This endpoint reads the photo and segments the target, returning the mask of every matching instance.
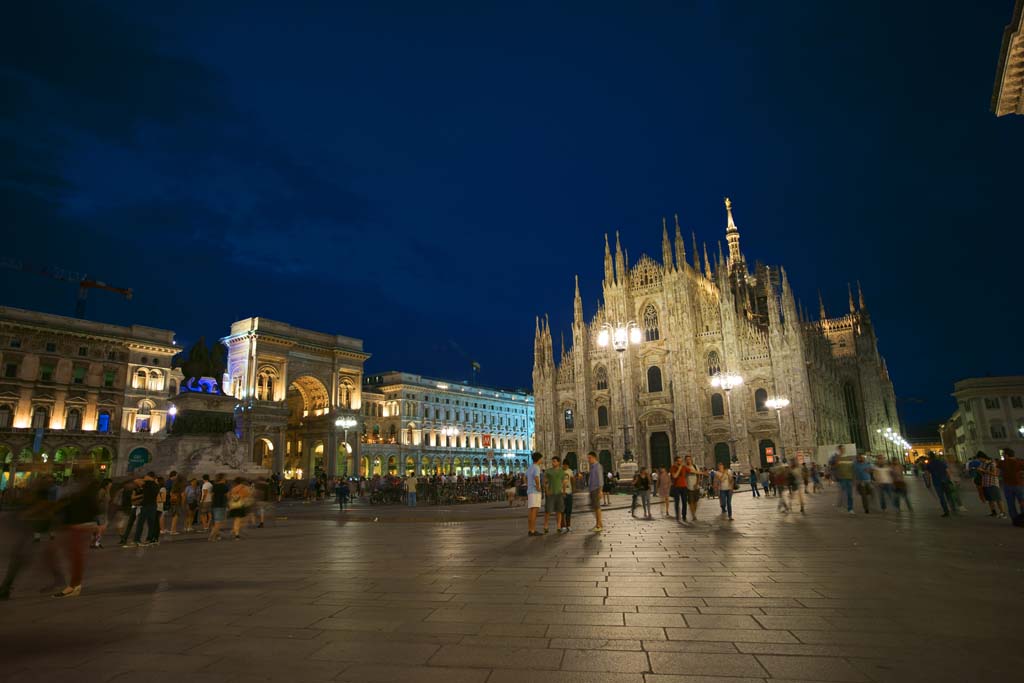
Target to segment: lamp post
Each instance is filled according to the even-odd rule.
[[[451,454],[452,448],[451,443],[451,439],[456,436],[460,433],[457,427],[445,426],[447,427],[442,428],[441,433],[447,437],[447,448],[449,456],[450,464],[452,466],[451,459]]]
[[[624,434],[624,445],[623,461],[630,460],[631,456],[629,445],[629,431],[626,401],[626,387],[624,369],[624,358],[625,352],[631,344],[638,345],[642,342],[642,331],[635,322],[630,321],[626,323],[617,323],[613,325],[607,322],[603,324],[598,336],[597,342],[599,347],[606,348],[610,345],[616,352],[619,361],[622,398],[622,412],[623,418],[622,427]]]
[[[733,462],[738,462],[736,451],[736,443],[733,415],[731,407],[731,390],[739,386],[743,383],[743,378],[738,375],[726,373],[719,373],[712,377],[711,382],[712,386],[723,389],[725,393],[729,421],[730,433],[729,443],[730,447],[730,468]]]
[[[335,427],[343,430],[343,436],[346,449],[347,454],[350,449],[348,441],[348,431],[357,425],[357,420],[350,416],[336,418]],[[331,455],[334,460],[330,476],[335,476],[337,473],[337,462],[336,464],[337,452]],[[347,471],[347,462],[346,469]]]
[[[779,457],[785,462],[785,455],[783,443],[783,437],[781,415],[781,410],[787,407],[790,403],[789,399],[782,397],[775,397],[765,401],[765,406],[776,412],[779,434]]]
[[[881,427],[875,430],[885,442],[885,446],[887,459],[890,459],[891,457],[888,444],[888,437],[883,433]]]

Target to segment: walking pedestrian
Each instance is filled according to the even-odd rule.
[[[52,526],[55,509],[55,503],[49,499],[50,477],[37,475],[29,485],[26,507],[19,513],[7,515],[14,527],[12,535],[14,541],[10,553],[6,575],[0,586],[0,600],[9,600],[15,581],[24,568],[30,565],[34,550],[43,536],[48,534]],[[47,558],[47,566],[52,576],[50,584],[43,588],[42,592],[47,593],[66,584],[64,576],[56,559],[54,544],[51,540],[46,542],[44,553]]]
[[[840,444],[830,460],[830,467],[832,474],[838,485],[839,507],[845,501],[848,514],[854,514],[853,505],[853,460],[845,454],[844,446]]]
[[[872,470],[873,480],[878,493],[879,503],[881,511],[885,512],[887,508],[887,501],[892,500],[895,507],[894,485],[893,482],[892,471],[884,457],[878,456],[877,464]]]
[[[859,454],[853,464],[854,478],[856,482],[857,490],[861,498],[865,515],[870,513],[869,505],[870,501],[873,496],[872,477],[873,465],[868,462],[863,454]]]
[[[590,498],[591,506],[595,516],[595,526],[590,530],[595,533],[599,533],[603,531],[602,521],[601,502],[602,486],[603,484],[602,467],[598,461],[596,453],[592,451],[587,454],[589,464],[588,483],[588,489]]]
[[[771,479],[774,493],[777,499],[777,511],[785,513],[789,513],[791,510],[786,494],[789,490],[790,474],[790,469],[784,462],[780,461],[771,469]]]
[[[61,503],[64,525],[64,537],[70,572],[68,585],[53,596],[60,598],[80,596],[84,576],[86,547],[96,528],[96,519],[99,513],[98,502],[99,484],[91,467],[84,467],[73,471],[71,483],[65,491]]]
[[[556,455],[551,458],[552,466],[544,472],[544,479],[545,511],[543,525],[543,533],[547,534],[549,530],[549,514],[555,514],[556,531],[561,533],[564,523],[564,501],[563,484],[564,472],[561,466],[560,458]]]
[[[652,481],[646,467],[641,467],[636,476],[633,483],[635,493],[640,499],[644,515],[644,519],[648,520],[652,519],[651,510],[651,495]]]
[[[990,457],[979,451],[978,455],[981,461],[980,465],[977,469],[980,475],[983,496],[990,510],[990,516],[1002,518],[1007,517],[1000,491],[1000,471]]]
[[[566,533],[571,532],[571,519],[573,510],[574,474],[571,469],[568,460],[562,462],[564,475],[562,493],[564,501],[563,503],[564,511],[563,515],[564,523],[563,527]]]
[[[997,464],[1002,477],[1003,490],[1006,501],[1006,509],[1012,523],[1019,526],[1024,526],[1024,463],[1016,457],[1013,448],[1003,448],[1002,453],[1003,459]]]
[[[112,479],[104,478],[100,483],[99,489],[97,492],[97,505],[96,528],[90,547],[95,548],[102,548],[102,537],[105,532],[108,525],[108,517],[111,500]]]
[[[948,475],[948,465],[945,460],[937,456],[933,453],[929,453],[925,464],[926,480],[930,480],[933,489],[937,496],[943,511],[941,517],[950,517],[951,512],[950,507],[952,502],[949,498],[949,494],[945,484],[950,483]],[[956,513],[956,508],[953,504],[952,513]]]
[[[792,511],[794,507],[794,497],[799,505],[801,514],[805,514],[805,500],[804,496],[806,488],[806,482],[801,479],[806,470],[806,465],[801,467],[794,459],[789,470],[789,500],[787,506],[789,511]]]
[[[671,494],[673,500],[676,522],[685,522],[687,519],[687,503],[688,505],[686,484],[687,480],[687,472],[681,456],[676,456],[673,462],[670,472],[670,478],[672,482]]]
[[[764,496],[768,498],[770,491],[770,474],[768,470],[764,468],[759,468],[758,473],[758,479],[762,488]]]
[[[219,541],[221,537],[220,529],[227,516],[228,498],[229,487],[227,482],[223,473],[217,473],[214,484],[211,484],[211,513],[212,521],[208,538],[209,541]]]
[[[657,486],[659,499],[663,508],[663,516],[668,518],[669,514],[669,498],[672,485],[672,481],[667,470],[663,467],[659,467],[659,474]]]
[[[241,476],[234,479],[234,484],[229,492],[228,501],[228,512],[229,516],[232,520],[232,533],[234,540],[240,540],[240,535],[242,523],[246,516],[251,505],[252,494],[250,489]]]
[[[134,540],[130,547],[141,545],[148,545],[155,542],[151,539],[159,539],[159,532],[157,515],[159,494],[162,489],[158,483],[155,473],[150,470],[143,478],[140,488],[140,497],[135,529]],[[142,540],[143,529],[148,526],[146,540]]]
[[[542,500],[539,463],[543,457],[538,451],[531,454],[532,464],[526,473],[527,483],[528,530],[528,536],[541,536],[542,534],[536,531],[536,522],[538,513],[541,506]]]
[[[749,474],[749,480],[753,497],[756,498],[760,497],[759,492],[759,481],[757,471],[753,468],[751,468]]]
[[[908,511],[913,511],[907,492],[907,486],[903,469],[897,462],[891,461],[888,466],[893,482],[893,503],[897,512],[901,511],[900,503],[901,499],[906,505]]]
[[[714,480],[716,489],[719,497],[720,505],[723,515],[728,515],[728,520],[733,521],[732,495],[735,484],[734,475],[731,470],[726,468],[725,463],[719,461]]]

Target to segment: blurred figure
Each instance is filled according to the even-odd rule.
[[[1003,458],[998,464],[998,468],[1002,476],[1003,490],[1006,500],[1007,512],[1015,526],[1024,523],[1024,485],[1024,463],[1016,457],[1013,448],[1006,448],[1002,450]]]
[[[219,541],[221,537],[220,529],[227,517],[228,497],[229,486],[223,473],[216,474],[216,480],[211,486],[211,515],[212,521],[208,538],[209,541]]]
[[[336,496],[336,501],[339,506],[340,511],[345,511],[345,505],[348,500],[348,488],[347,484],[344,480],[338,479],[335,483],[334,491]]]
[[[199,516],[203,531],[208,533],[212,524],[212,519],[213,485],[208,474],[202,476],[202,483],[200,488],[199,509]]]
[[[759,468],[758,473],[758,481],[759,481],[765,497],[770,496],[770,474],[768,469],[764,468]]]
[[[198,516],[199,510],[199,499],[200,489],[197,479],[191,478],[184,490],[184,503],[186,511],[185,515],[184,530],[186,534],[192,532]]]
[[[796,461],[792,461],[790,469],[789,486],[789,496],[788,507],[791,511],[794,507],[794,498],[796,498],[799,504],[801,514],[805,514],[805,502],[804,495],[807,484],[806,480],[801,481],[802,476],[808,472],[805,464],[802,468]]]
[[[781,460],[771,468],[770,475],[773,490],[777,500],[777,511],[785,513],[790,513],[790,507],[784,494],[789,488],[790,469]]]
[[[759,490],[759,479],[757,471],[753,468],[751,468],[749,474],[749,481],[753,497],[760,497]]]
[[[164,514],[170,518],[167,524],[166,530],[169,535],[178,535],[178,523],[180,518],[183,527],[188,526],[187,519],[189,512],[186,500],[185,490],[188,484],[184,476],[179,475],[173,471],[168,492],[169,512]]]
[[[646,467],[641,467],[633,481],[635,494],[639,497],[644,515],[644,519],[652,519],[651,510],[651,495],[652,481]]]
[[[694,465],[693,459],[691,455],[686,455],[683,469],[685,476],[685,490],[686,502],[689,507],[691,521],[697,521],[696,513],[701,496],[700,485],[700,469]],[[684,508],[683,520],[686,521],[686,512]]]
[[[853,465],[854,477],[856,481],[857,490],[861,498],[865,515],[870,513],[870,501],[873,496],[872,479],[872,473],[873,467],[862,454],[857,456]]]
[[[240,540],[240,533],[243,521],[247,515],[251,500],[252,495],[251,491],[244,480],[240,477],[236,477],[228,496],[228,514],[232,521],[232,532],[234,540]]]
[[[669,507],[669,500],[672,481],[667,470],[663,467],[659,467],[659,472],[657,488],[661,504],[663,508],[663,516],[667,517],[670,516]]]
[[[817,493],[821,492],[823,488],[821,484],[821,472],[816,462],[811,464],[811,470],[812,492]]]
[[[835,453],[830,460],[830,466],[832,474],[838,485],[839,504],[840,508],[845,499],[848,514],[854,514],[853,505],[853,480],[854,476],[853,461],[845,454],[843,445],[839,445]]]
[[[108,517],[111,500],[112,479],[106,478],[101,481],[97,495],[97,505],[96,528],[90,547],[95,548],[102,548],[102,537],[108,525]]]
[[[130,546],[147,545],[159,540],[159,533],[157,516],[158,512],[158,500],[159,494],[162,489],[157,482],[155,473],[151,471],[144,476],[139,488],[140,496],[135,528],[134,541]],[[148,532],[146,540],[142,541],[143,530],[148,524]]]
[[[949,517],[951,513],[950,506],[950,502],[945,484],[950,483],[948,475],[948,466],[946,462],[932,453],[928,453],[925,466],[925,477],[926,485],[930,485],[934,490],[939,500],[943,512],[941,517]],[[956,513],[956,507],[953,506],[952,512]]]
[[[141,491],[142,479],[133,479],[126,482],[121,491],[121,498],[120,503],[122,512],[125,516],[124,527],[119,542],[121,547],[128,547],[130,537],[135,525],[139,522],[139,514],[142,497]]]
[[[894,461],[889,463],[889,469],[893,484],[893,503],[897,512],[901,511],[900,504],[901,499],[905,502],[906,506],[909,511],[913,510],[908,497],[904,471],[902,467]]]
[[[979,452],[980,464],[977,470],[980,474],[981,484],[984,499],[990,510],[990,516],[1002,518],[1007,517],[1000,491],[1000,472],[993,460],[986,454]]]
[[[564,475],[562,493],[564,501],[563,506],[564,510],[563,515],[564,523],[563,527],[566,533],[571,532],[571,520],[573,508],[573,493],[574,489],[573,480],[573,473],[567,460],[562,463]]]
[[[886,511],[887,507],[887,501],[892,499],[895,507],[893,477],[892,470],[889,464],[883,456],[879,456],[877,460],[877,466],[873,468],[872,473],[873,478],[878,494],[879,502],[881,511]]]
[[[70,568],[70,579],[67,586],[61,591],[53,595],[59,598],[80,596],[84,576],[86,547],[96,528],[96,520],[99,511],[98,496],[100,486],[90,466],[73,471],[72,480],[61,501],[61,510],[65,527],[64,534],[64,544]]]
[[[5,577],[0,586],[0,601],[9,599],[16,579],[22,570],[30,564],[35,544],[41,542],[41,537],[50,533],[56,508],[54,502],[50,500],[49,493],[52,478],[46,475],[34,477],[29,484],[26,498],[28,504],[17,514],[10,514],[11,531],[14,539]],[[52,575],[52,582],[41,590],[45,593],[64,585],[64,577],[56,560],[54,544],[50,541],[45,548],[47,566]]]

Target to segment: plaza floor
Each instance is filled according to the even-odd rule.
[[[0,604],[0,680],[210,683],[225,681],[309,681],[482,683],[738,683],[769,681],[934,682],[1015,680],[1022,670],[1024,530],[985,516],[976,497],[967,496],[968,514],[944,520],[930,492],[911,482],[915,511],[848,515],[836,509],[834,489],[809,498],[807,514],[778,515],[775,500],[737,495],[734,523],[720,518],[715,501],[702,501],[698,521],[684,526],[658,516],[651,522],[632,519],[619,496],[601,535],[586,533],[593,522],[579,495],[573,534],[527,538],[524,509],[482,504],[455,509],[360,508],[340,514],[329,504],[284,504],[274,524],[247,531],[243,540],[208,543],[198,535],[174,537],[154,548],[90,550],[84,593],[78,598],[58,600],[37,595],[45,576],[38,561],[22,578],[11,600]]]

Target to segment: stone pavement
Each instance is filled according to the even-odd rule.
[[[777,515],[774,499],[751,499],[749,492],[738,494],[733,524],[719,518],[715,501],[702,501],[698,523],[681,526],[670,520],[634,521],[624,509],[608,512],[603,535],[585,533],[593,517],[579,512],[573,534],[526,538],[524,515],[480,520],[481,505],[452,510],[443,523],[397,523],[411,519],[438,520],[429,509],[348,518],[323,505],[285,506],[275,526],[247,532],[244,540],[209,543],[197,536],[176,536],[157,547],[129,550],[112,547],[90,552],[84,593],[77,599],[57,600],[36,595],[43,575],[37,563],[8,603],[0,603],[0,681],[110,681],[195,683],[277,681],[504,683],[676,683],[986,681],[1018,679],[1024,659],[1020,648],[1024,531],[985,516],[975,497],[966,516],[942,520],[935,499],[912,481],[915,512],[848,515],[835,509],[834,489],[810,498],[807,515]]]

